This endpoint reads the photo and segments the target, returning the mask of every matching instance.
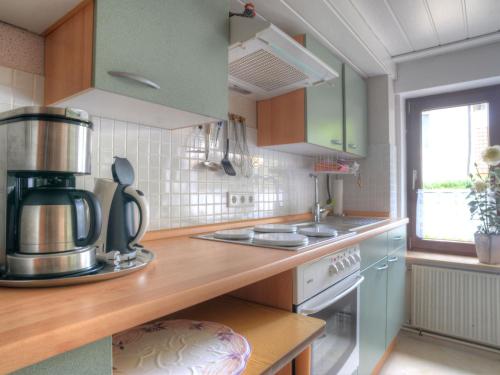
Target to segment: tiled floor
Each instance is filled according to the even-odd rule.
[[[498,354],[440,340],[426,336],[419,336],[415,334],[407,332],[401,332],[395,349],[388,359],[380,374],[383,375],[440,375],[463,374],[478,374],[489,375],[500,374],[500,354]]]

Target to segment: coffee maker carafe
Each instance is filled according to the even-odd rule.
[[[101,234],[97,241],[98,251],[101,253],[120,252],[120,260],[129,260],[135,258],[138,246],[140,248],[139,242],[143,237],[147,229],[149,222],[149,205],[143,193],[139,190],[134,189],[132,185],[134,181],[134,171],[132,166],[126,158],[116,157],[112,167],[113,180],[96,178],[94,192],[101,204],[103,215],[103,222]],[[137,215],[134,207],[137,207]]]
[[[0,240],[0,276],[11,278],[33,279],[50,278],[91,273],[99,268],[95,243],[100,233],[102,217],[100,204],[92,192],[76,189],[76,176],[90,174],[91,144],[92,124],[86,112],[70,108],[25,107],[0,114],[0,126],[7,126],[7,194],[5,223],[6,227],[5,237]]]

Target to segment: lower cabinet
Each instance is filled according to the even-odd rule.
[[[377,263],[363,271],[361,275],[366,278],[361,285],[360,296],[361,301],[360,304],[361,309],[360,320],[360,358],[359,375],[370,374],[373,369],[385,351],[386,345],[386,321],[387,295],[386,291],[388,271],[387,256]]]
[[[397,335],[404,321],[405,311],[405,277],[406,267],[405,263],[406,249],[406,244],[394,250],[390,245],[389,236],[385,235],[378,236],[361,243],[361,256],[369,259],[361,263],[369,266],[360,273],[365,277],[360,289],[360,363],[358,375],[370,375],[392,341]]]
[[[404,322],[405,316],[405,282],[406,264],[405,259],[406,251],[406,247],[403,247],[388,256],[388,264],[387,295],[386,346],[388,346],[397,335]]]

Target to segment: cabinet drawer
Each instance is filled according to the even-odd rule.
[[[389,254],[399,249],[406,247],[406,225],[402,226],[394,229],[390,231],[389,232],[388,237],[389,235]]]
[[[369,267],[379,261],[387,255],[388,251],[388,243],[387,245],[388,233],[384,233],[382,234],[364,241],[360,243],[361,267],[361,271]]]

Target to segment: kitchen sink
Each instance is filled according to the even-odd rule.
[[[391,220],[387,218],[361,217],[333,216],[328,216],[322,220],[319,224],[335,228],[335,229],[349,231],[354,231],[367,228],[371,226],[379,224]],[[299,222],[293,224],[301,227],[313,226],[317,224],[309,220],[308,222]]]

